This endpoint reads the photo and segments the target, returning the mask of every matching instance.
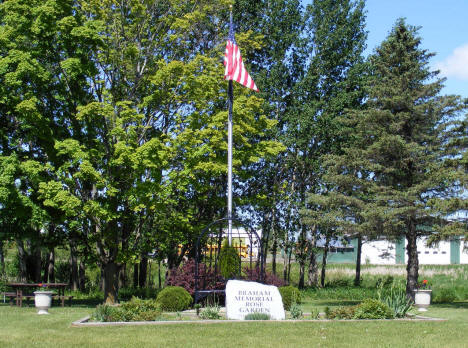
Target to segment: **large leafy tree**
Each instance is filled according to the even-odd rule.
[[[178,244],[184,244],[184,251],[190,248],[201,226],[221,214],[224,191],[218,179],[226,173],[225,158],[226,86],[222,80],[222,57],[228,1],[93,1],[31,1],[12,0],[2,3],[2,47],[0,79],[3,83],[1,110],[12,131],[6,135],[8,151],[21,157],[20,162],[27,163],[28,190],[42,208],[61,212],[61,222],[68,235],[101,265],[104,277],[104,297],[111,301],[117,299],[118,275],[124,263],[155,247],[176,264]],[[282,148],[278,143],[264,138],[264,133],[275,125],[261,113],[262,100],[240,88],[236,90],[235,167],[240,170],[268,154],[274,155]],[[237,37],[244,47],[259,46],[247,33]]]
[[[353,198],[360,210],[354,221],[359,227],[376,231],[390,238],[405,236],[407,243],[407,295],[412,296],[418,280],[418,258],[416,241],[418,237],[452,225],[446,214],[441,214],[435,207],[460,194],[463,190],[460,178],[460,171],[447,164],[447,161],[459,156],[453,146],[453,123],[459,116],[459,112],[466,107],[457,96],[439,96],[444,81],[437,77],[437,72],[429,70],[428,61],[434,55],[420,48],[421,41],[415,28],[399,19],[388,37],[376,50],[370,58],[371,72],[369,83],[369,96],[366,110],[350,112],[342,119],[354,141],[345,148],[343,156],[330,159],[336,163],[331,166],[335,183],[341,183],[341,193]]]
[[[304,60],[306,73],[298,85],[294,95],[296,106],[287,116],[287,131],[285,142],[289,150],[288,163],[290,169],[290,179],[294,184],[294,194],[298,212],[302,208],[313,209],[319,206],[306,202],[307,194],[319,194],[326,189],[321,178],[324,170],[321,159],[322,155],[339,152],[342,145],[346,140],[339,136],[339,124],[336,120],[348,108],[355,108],[361,105],[364,94],[363,90],[365,66],[362,55],[365,45],[366,34],[364,28],[364,1],[349,1],[315,0],[307,9],[307,22],[306,31],[307,43]],[[309,219],[301,224],[298,244],[297,257],[300,267],[300,276],[299,285],[304,286],[306,262],[309,256],[309,285],[316,285],[316,243],[321,231],[317,223]]]
[[[266,139],[283,141],[285,131],[285,117],[293,106],[292,91],[304,73],[302,64],[297,63],[299,52],[305,41],[300,35],[304,29],[304,18],[303,9],[299,0],[237,0],[234,4],[233,12],[238,30],[247,32],[251,31],[256,35],[262,37],[262,45],[248,52],[249,70],[260,88],[259,96],[264,100],[262,108],[269,117],[277,121],[277,126],[264,134]],[[242,197],[240,201],[242,209],[248,211],[251,222],[262,229],[264,257],[271,251],[272,255],[272,270],[276,273],[276,255],[279,249],[284,246],[288,238],[287,231],[294,226],[287,226],[288,194],[290,187],[288,180],[288,172],[285,160],[287,151],[284,151],[273,160],[267,157],[262,159],[254,165],[248,167],[245,171],[254,173],[239,192]]]

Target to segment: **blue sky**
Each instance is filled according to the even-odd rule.
[[[468,98],[468,0],[366,0],[367,19],[366,24],[368,36],[366,55],[370,54],[387,36],[398,18],[402,17],[406,18],[407,23],[414,26],[420,26],[419,34],[422,39],[421,47],[437,54],[432,59],[430,63],[433,68],[441,70],[441,74],[447,78],[443,94],[457,94]],[[304,4],[312,3],[312,0],[303,0]]]

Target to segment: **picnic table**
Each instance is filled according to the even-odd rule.
[[[56,289],[58,294],[54,296],[52,297],[61,300],[61,306],[64,307],[65,298],[69,298],[71,306],[71,300],[74,296],[65,296],[64,293],[65,289],[68,284],[64,283],[8,283],[7,285],[15,290],[16,306],[22,307],[23,302],[23,298],[29,299],[34,297],[34,295],[28,293],[26,294],[22,291],[29,289],[41,288]]]

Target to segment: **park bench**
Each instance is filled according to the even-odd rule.
[[[8,299],[9,297],[9,302],[11,306],[13,305],[16,298],[17,297],[16,292],[2,292],[0,293],[3,298],[4,303],[7,297]]]

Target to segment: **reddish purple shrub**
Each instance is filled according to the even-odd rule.
[[[287,285],[287,282],[277,276],[271,272],[265,271],[264,283],[269,285],[273,285],[279,287]],[[253,281],[260,281],[260,271],[259,267],[256,267],[251,269],[247,267],[246,266],[243,270],[243,271],[245,275],[244,279],[246,280]]]
[[[166,281],[166,284],[172,286],[179,286],[185,288],[193,297],[195,292],[195,271],[196,263],[194,259],[189,259],[178,268],[170,270],[169,275]],[[225,288],[226,282],[219,273],[215,273],[214,269],[208,267],[203,263],[199,263],[199,289],[208,290],[224,290]],[[251,281],[260,281],[260,269],[257,267],[251,269],[247,267],[243,267],[243,279]],[[264,283],[280,287],[288,284],[283,279],[278,277],[272,273],[265,271],[265,276]]]
[[[166,281],[166,284],[172,286],[179,286],[185,289],[193,296],[195,292],[195,273],[196,263],[194,259],[188,259],[183,265],[178,268],[170,270],[169,275]],[[219,274],[215,274],[214,270],[208,267],[204,263],[199,263],[199,275],[200,279],[199,284],[201,290],[201,286],[205,290],[220,290],[225,288],[225,283]]]

